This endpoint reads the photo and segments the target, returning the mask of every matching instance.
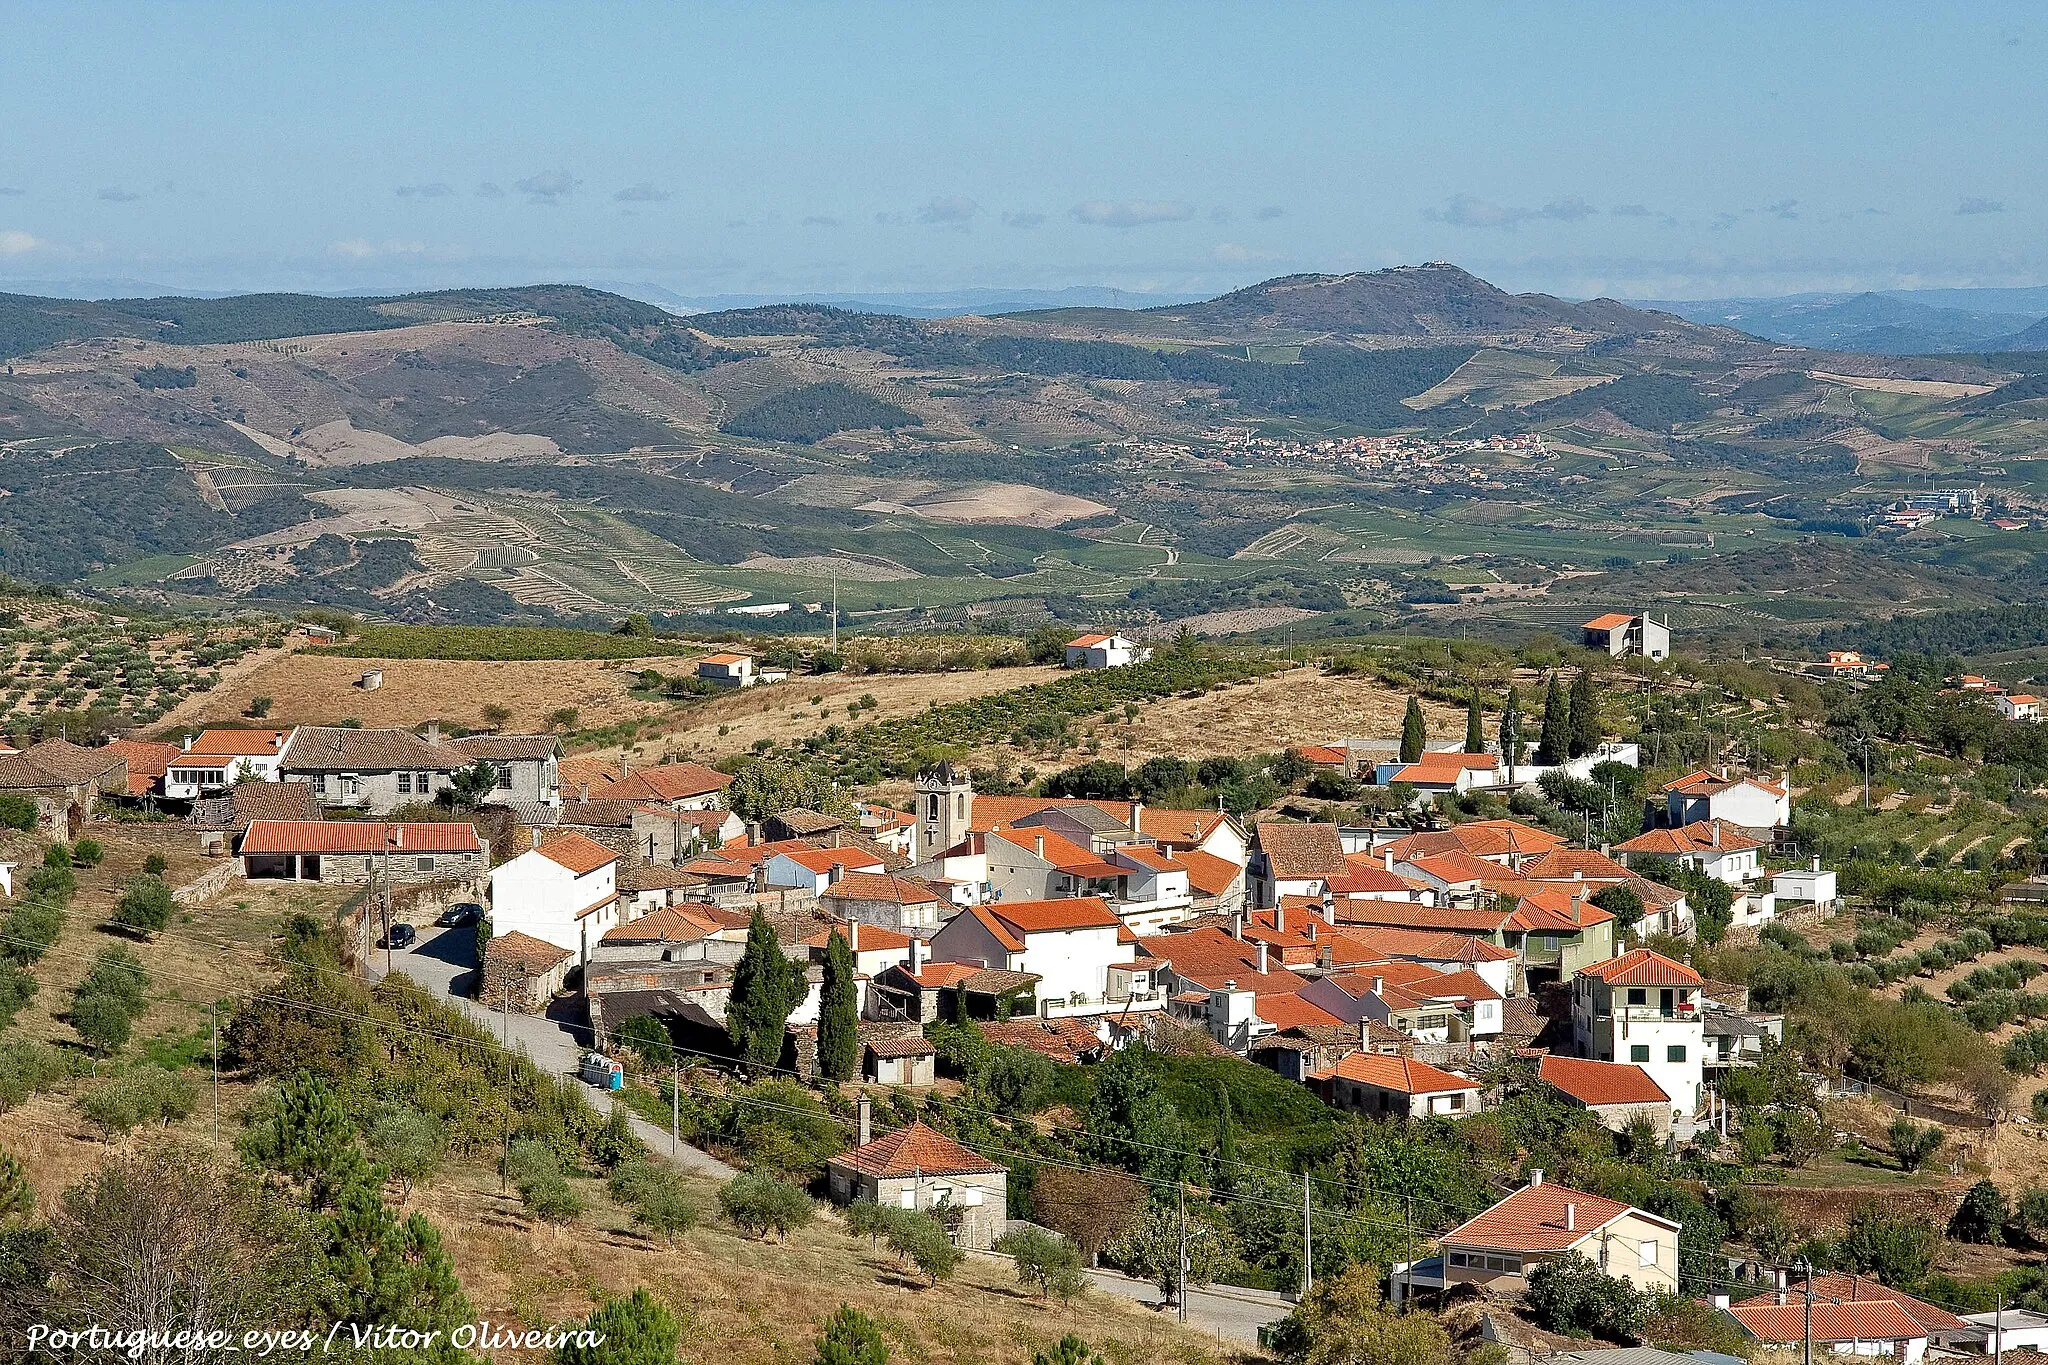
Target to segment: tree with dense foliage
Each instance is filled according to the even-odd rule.
[[[1479,693],[1476,685],[1469,698],[1463,752],[1470,754],[1483,754],[1486,750],[1483,729],[1483,719]]]
[[[116,905],[114,921],[132,932],[146,938],[167,928],[176,908],[171,888],[159,877],[144,875],[131,879]]]
[[[719,1192],[720,1206],[727,1219],[749,1236],[765,1240],[771,1232],[781,1237],[808,1224],[815,1216],[815,1204],[804,1190],[782,1179],[758,1172],[742,1172],[726,1182]]]
[[[1884,1283],[1896,1287],[1914,1284],[1927,1274],[1939,1245],[1939,1234],[1922,1219],[1911,1214],[1890,1211],[1875,1201],[1867,1201],[1852,1211],[1845,1232],[1837,1244],[1839,1268],[1876,1275]]]
[[[1213,1157],[1216,1170],[1216,1182],[1219,1187],[1227,1189],[1231,1183],[1238,1160],[1238,1149],[1234,1113],[1228,1087],[1219,1082],[1215,1087],[1216,1103],[1216,1123],[1213,1147]]]
[[[1021,1222],[1014,1230],[1007,1232],[995,1242],[994,1251],[1012,1256],[1019,1282],[1034,1288],[1040,1297],[1055,1297],[1065,1302],[1085,1291],[1086,1279],[1082,1269],[1081,1251],[1074,1243],[1056,1233]]]
[[[116,944],[99,951],[90,970],[74,990],[69,1015],[73,1027],[95,1057],[103,1057],[125,1045],[131,1033],[133,1022],[146,1008],[147,977],[139,958],[125,946]]]
[[[815,1365],[887,1365],[889,1354],[878,1324],[868,1315],[844,1303],[827,1321],[817,1338],[815,1349]]]
[[[1568,754],[1575,758],[1592,753],[1598,746],[1602,738],[1599,704],[1592,671],[1581,668],[1572,685],[1569,704]]]
[[[2010,1214],[2005,1196],[1991,1180],[1983,1179],[1970,1186],[1948,1225],[1947,1236],[1953,1240],[1980,1245],[2001,1245],[2004,1240],[2003,1233]]]
[[[348,1189],[322,1223],[327,1281],[322,1306],[333,1318],[445,1333],[468,1319],[469,1307],[452,1261],[432,1223],[418,1211],[400,1220],[383,1202],[377,1190],[367,1182]],[[461,1354],[445,1347],[425,1357],[458,1362]]]
[[[1498,740],[1501,759],[1508,772],[1508,777],[1512,782],[1515,769],[1522,764],[1525,741],[1523,730],[1524,721],[1518,689],[1510,684],[1499,721]]]
[[[1574,1252],[1541,1264],[1529,1273],[1524,1302],[1532,1318],[1546,1330],[1570,1336],[1594,1336],[1631,1345],[1639,1342],[1655,1298],[1626,1281],[1603,1273],[1587,1258]]]
[[[403,1104],[387,1106],[372,1121],[365,1136],[370,1151],[391,1178],[399,1183],[402,1207],[408,1201],[415,1185],[431,1182],[439,1170],[447,1151],[447,1135],[441,1124],[415,1108]]]
[[[19,1161],[9,1153],[0,1150],[0,1229],[25,1223],[32,1217],[35,1200],[34,1192]]]
[[[1618,932],[1627,932],[1641,922],[1646,908],[1640,894],[1633,888],[1624,883],[1618,883],[1605,888],[1591,897],[1590,902],[1614,916]]]
[[[593,1336],[596,1344],[584,1345],[572,1340],[556,1348],[553,1365],[673,1365],[681,1343],[681,1325],[677,1317],[644,1287],[638,1287],[629,1296],[609,1298],[589,1314],[580,1327]]]
[[[197,1090],[187,1076],[158,1066],[146,1065],[125,1074],[109,1078],[82,1095],[76,1103],[80,1113],[110,1139],[124,1134],[143,1124],[154,1122],[166,1125],[190,1116],[197,1104]]]
[[[1538,765],[1553,766],[1561,764],[1568,758],[1571,729],[1569,702],[1556,674],[1552,671],[1547,681],[1535,760]]]
[[[484,800],[499,788],[499,770],[487,760],[479,759],[472,764],[458,770],[453,774],[446,798],[450,806],[459,811],[472,811],[480,807]]]
[[[72,847],[72,861],[77,866],[89,869],[99,866],[104,857],[104,847],[98,840],[87,837],[78,839]]]
[[[964,1255],[953,1243],[943,1223],[931,1213],[914,1209],[892,1210],[883,1238],[902,1263],[917,1269],[925,1275],[930,1286],[951,1277]]]
[[[1382,1298],[1377,1270],[1355,1265],[1318,1281],[1307,1300],[1295,1308],[1275,1329],[1274,1351],[1291,1365],[1449,1365],[1453,1357],[1448,1333],[1435,1318],[1425,1313],[1398,1314]]]
[[[802,966],[786,955],[764,911],[757,907],[753,912],[743,956],[735,968],[727,1009],[727,1029],[743,1060],[760,1069],[776,1067],[784,1050],[788,1018],[807,993],[808,985]]]
[[[817,1063],[820,1076],[828,1080],[842,1082],[853,1079],[858,1070],[856,961],[846,936],[835,927],[828,940],[821,990],[820,1012],[817,1027]]]
[[[2014,1230],[2037,1247],[2048,1243],[2048,1188],[2038,1187],[2026,1189],[2013,1204],[2011,1223]]]
[[[306,1187],[308,1203],[317,1210],[335,1206],[343,1192],[370,1179],[371,1167],[357,1144],[355,1128],[338,1093],[326,1079],[303,1070],[281,1083],[271,1104],[267,1123],[260,1122],[250,1135],[249,1150],[259,1161]]]
[[[1129,1274],[1158,1286],[1168,1303],[1177,1302],[1180,1285],[1177,1268],[1181,1244],[1179,1219],[1174,1207],[1152,1202],[1106,1249],[1106,1256]],[[1209,1285],[1241,1264],[1237,1239],[1216,1220],[1216,1211],[1207,1204],[1188,1203],[1186,1222],[1187,1285],[1193,1287]]]
[[[1408,700],[1402,723],[1399,752],[1399,760],[1405,764],[1417,762],[1425,750],[1427,742],[1427,728],[1425,718],[1417,698],[1411,695]]]
[[[1096,1263],[1109,1243],[1119,1236],[1143,1212],[1146,1189],[1135,1177],[1120,1170],[1101,1168],[1078,1169],[1046,1165],[1037,1170],[1031,1189],[1033,1218],[1037,1223],[1073,1241],[1091,1265]]]
[[[1916,1172],[1930,1160],[1944,1144],[1945,1137],[1941,1129],[1933,1124],[1922,1125],[1903,1115],[1893,1121],[1887,1130],[1887,1140],[1903,1172]]]
[[[851,821],[858,813],[854,802],[823,768],[779,758],[755,758],[738,769],[725,791],[726,805],[744,820],[759,821],[786,809],[800,808]]]

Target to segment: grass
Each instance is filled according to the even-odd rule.
[[[309,652],[355,658],[422,659],[505,661],[633,659],[661,656],[683,657],[704,652],[703,646],[690,642],[547,627],[507,626],[428,626],[364,625],[344,644]]]
[[[91,586],[102,588],[129,587],[156,583],[201,561],[198,556],[180,554],[160,554],[139,559],[126,564],[102,570],[87,577],[85,582]]]

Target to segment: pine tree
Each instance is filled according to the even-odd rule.
[[[629,1297],[608,1299],[589,1315],[582,1327],[596,1335],[597,1345],[567,1343],[555,1350],[554,1365],[673,1365],[680,1343],[681,1328],[677,1318],[644,1288],[636,1288]]]
[[[402,1221],[395,1217],[373,1186],[364,1182],[343,1191],[338,1206],[322,1221],[328,1280],[325,1307],[333,1317],[347,1321],[384,1323],[419,1330],[450,1330],[468,1318],[469,1307],[452,1262],[431,1222],[417,1212]],[[458,1359],[460,1352],[447,1349],[445,1359]]]
[[[1401,763],[1410,764],[1418,761],[1424,751],[1427,741],[1427,727],[1418,699],[1412,696],[1408,700],[1402,725],[1399,756]]]
[[[825,959],[818,1030],[817,1058],[820,1076],[833,1082],[853,1079],[858,1067],[856,990],[856,960],[846,937],[835,929],[830,935]]]
[[[842,1302],[842,1307],[829,1318],[816,1343],[816,1365],[886,1365],[890,1356],[877,1324],[867,1315]]]
[[[336,1208],[350,1188],[370,1182],[372,1169],[356,1143],[356,1131],[340,1099],[324,1079],[303,1070],[282,1084],[272,1116],[266,1158],[278,1171],[308,1184],[310,1203],[317,1208]]]
[[[1547,681],[1536,758],[1539,765],[1555,766],[1564,762],[1567,755],[1570,731],[1569,704],[1556,676],[1553,672]]]
[[[743,1060],[757,1067],[772,1068],[778,1063],[784,1046],[788,1017],[808,989],[803,969],[784,953],[777,935],[762,909],[753,913],[743,957],[735,970],[727,1010],[728,1031]]]
[[[1237,1144],[1232,1103],[1228,1088],[1219,1083],[1217,1087],[1217,1112],[1214,1149],[1217,1185],[1227,1189],[1233,1181],[1237,1158]]]
[[[1500,721],[1499,738],[1501,756],[1508,769],[1509,781],[1513,782],[1514,770],[1522,762],[1524,743],[1522,732],[1523,718],[1520,707],[1518,690],[1510,684]]]
[[[1591,670],[1581,669],[1571,687],[1568,741],[1569,754],[1573,757],[1579,757],[1590,753],[1600,744],[1601,728],[1598,702]]]
[[[0,1151],[0,1228],[15,1224],[26,1223],[32,1214],[34,1205],[34,1193],[19,1162],[10,1154]]]
[[[1475,685],[1469,700],[1464,745],[1464,752],[1470,754],[1480,754],[1486,752],[1482,724],[1482,709],[1478,690]]]

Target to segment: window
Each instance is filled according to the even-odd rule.
[[[427,772],[416,772],[415,777],[416,790],[419,794],[424,795],[431,793],[431,775]]]
[[[432,872],[435,867],[435,859],[430,856],[423,856],[416,859],[417,870],[423,872]]]
[[[1667,1061],[1673,1063],[1684,1063],[1687,1059],[1687,1050],[1685,1045],[1670,1045],[1667,1049]]]
[[[1632,1006],[1639,1006],[1647,1004],[1647,992],[1645,988],[1627,988],[1626,1004]]]
[[[1630,1061],[1637,1063],[1647,1063],[1650,1059],[1650,1049],[1649,1045],[1637,1044],[1630,1047]]]
[[[1450,1252],[1448,1258],[1448,1264],[1453,1267],[1465,1267],[1468,1263],[1467,1253],[1459,1252]]]
[[[513,785],[513,776],[510,768],[508,766],[497,768],[497,787],[501,790],[510,790]]]
[[[1447,1098],[1447,1109],[1454,1112],[1463,1110],[1464,1104],[1464,1095],[1454,1093]]]
[[[1639,1267],[1655,1267],[1658,1263],[1658,1243],[1653,1240],[1644,1240],[1639,1242],[1638,1252],[1639,1262]]]

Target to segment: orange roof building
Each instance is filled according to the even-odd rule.
[[[1478,1083],[1410,1057],[1360,1051],[1347,1055],[1326,1071],[1311,1074],[1310,1079],[1334,1108],[1381,1118],[1402,1119],[1462,1115],[1477,1112],[1481,1106]]]
[[[1005,1227],[1007,1169],[919,1121],[868,1141],[866,1108],[863,1102],[858,1145],[827,1160],[827,1185],[833,1202],[846,1205],[861,1199],[885,1207],[906,1207],[928,1211],[943,1207],[957,1220],[952,1231],[955,1244],[971,1250],[988,1250]]]
[[[1680,1224],[1611,1199],[1545,1181],[1537,1170],[1529,1184],[1441,1237],[1445,1284],[1474,1284],[1500,1292],[1518,1292],[1526,1287],[1526,1276],[1535,1266],[1577,1252],[1612,1276],[1628,1280],[1638,1288],[1674,1292],[1678,1285],[1677,1242]]]

